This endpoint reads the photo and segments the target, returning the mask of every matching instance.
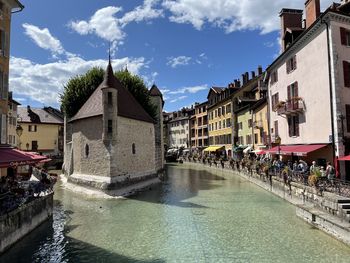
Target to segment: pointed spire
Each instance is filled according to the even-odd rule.
[[[123,71],[128,72],[128,68],[126,63],[125,70]]]
[[[109,50],[109,58],[108,65],[105,72],[104,79],[102,83],[102,88],[109,88],[113,87],[113,80],[114,74],[112,66],[110,52],[110,48]]]

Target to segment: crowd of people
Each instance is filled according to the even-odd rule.
[[[36,167],[32,167],[29,169],[27,174],[18,174],[16,169],[11,167],[7,169],[7,176],[0,176],[0,216],[14,210],[19,207],[41,196],[46,195],[52,192],[53,185],[56,181],[56,177],[48,173],[47,170]]]
[[[179,159],[191,162],[200,162],[207,165],[225,168],[230,168],[239,171],[245,171],[250,174],[254,171],[261,176],[265,176],[271,178],[271,176],[278,176],[283,178],[284,182],[288,184],[293,180],[301,181],[306,185],[317,186],[317,183],[323,180],[327,180],[332,183],[336,176],[335,169],[330,162],[327,162],[326,167],[322,165],[317,165],[316,161],[312,161],[310,165],[305,161],[301,159],[292,161],[291,160],[283,161],[277,157],[273,159],[269,156],[249,154],[239,157],[231,158],[221,157],[214,155],[193,155],[189,154]]]

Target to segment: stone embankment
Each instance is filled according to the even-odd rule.
[[[38,198],[8,213],[4,215],[0,216],[0,254],[3,252],[16,242],[23,238],[26,235],[52,216],[53,210],[53,193],[46,196]]]
[[[350,228],[348,208],[350,208],[350,199],[328,192],[320,192],[316,189],[296,182],[291,182],[290,186],[285,184],[280,178],[273,176],[271,182],[269,179],[254,172],[239,172],[225,165],[225,168],[211,166],[200,163],[185,162],[188,164],[205,169],[214,170],[221,170],[241,177],[278,196],[295,205],[297,216],[301,218],[315,227],[327,233],[350,246]]]

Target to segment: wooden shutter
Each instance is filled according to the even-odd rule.
[[[347,30],[345,28],[341,27],[340,28],[341,43],[343,45],[347,45],[346,40],[347,40],[346,38],[346,34]]]
[[[292,137],[293,135],[293,128],[292,117],[288,117],[288,131],[289,137]]]
[[[2,95],[4,99],[7,99],[8,97],[8,80],[9,82],[8,74],[5,74],[4,72],[3,77],[3,95]]]
[[[346,87],[350,87],[350,63],[346,61],[343,61],[343,65],[344,81],[344,86]]]
[[[297,62],[296,55],[294,55],[293,60],[293,69],[296,69],[297,67]]]
[[[0,143],[2,144],[6,144],[7,140],[6,133],[7,128],[6,127],[6,116],[5,114],[1,114],[0,117],[0,126],[1,124],[0,130],[1,134],[0,135]]]
[[[346,104],[346,122],[347,132],[350,132],[350,105],[348,104]]]
[[[299,96],[298,93],[298,82],[296,82],[298,81],[294,82],[294,97],[298,97]]]
[[[294,116],[295,120],[294,125],[295,123],[295,134],[293,135],[298,136],[300,135],[299,130],[299,115],[295,115],[297,116]]]
[[[4,93],[4,75],[2,70],[0,68],[0,99],[3,98],[1,99],[6,99],[3,97]]]
[[[291,100],[291,85],[288,85],[287,88],[287,97],[288,101]]]
[[[286,65],[286,69],[287,75],[290,71],[290,60],[287,60]]]
[[[276,121],[274,122],[275,136],[278,136],[279,135],[278,126],[278,121]]]

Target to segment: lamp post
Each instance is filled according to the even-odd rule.
[[[18,140],[18,148],[21,149],[21,143],[20,138],[23,133],[23,129],[21,125],[18,124],[16,128],[16,133],[19,139]]]

